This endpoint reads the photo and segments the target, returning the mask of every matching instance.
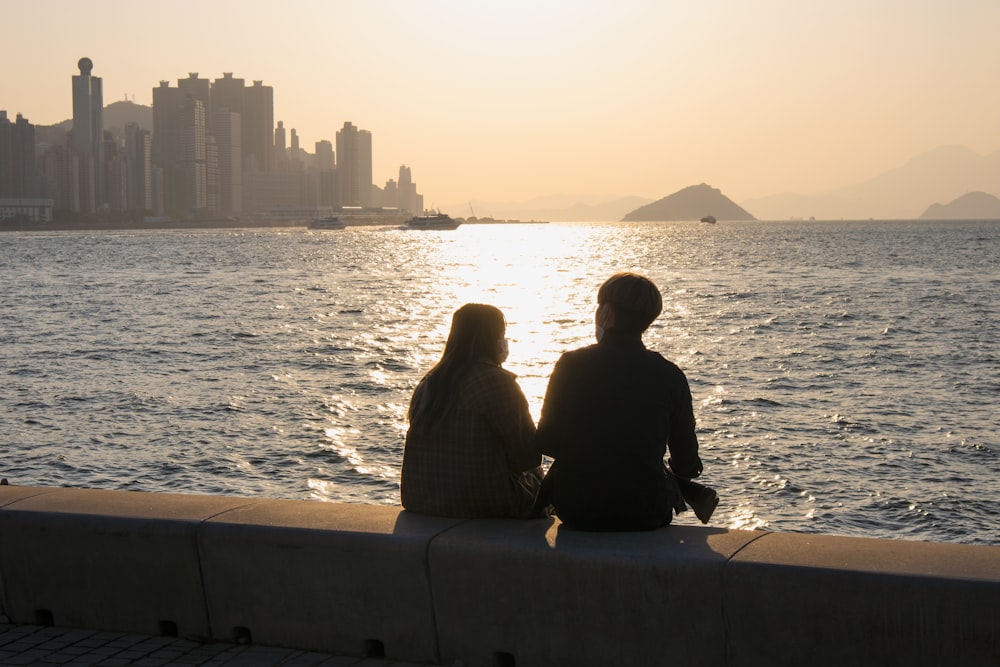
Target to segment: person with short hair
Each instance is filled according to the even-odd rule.
[[[483,304],[465,304],[455,312],[442,358],[420,381],[411,399],[401,474],[401,499],[404,509],[426,514],[466,518],[500,517],[529,518],[536,516],[532,507],[542,479],[541,458],[534,446],[535,424],[526,399],[513,373],[501,368],[508,355],[505,318],[499,308]]]
[[[536,436],[538,451],[554,459],[544,482],[538,505],[551,504],[562,523],[570,528],[599,531],[651,530],[669,524],[674,513],[686,509],[680,484],[693,485],[702,496],[695,502],[705,523],[718,501],[714,491],[689,481],[702,473],[703,465],[699,456],[691,394],[685,374],[673,363],[645,347],[641,336],[662,311],[662,297],[654,282],[643,276],[625,271],[612,276],[598,289],[595,322],[596,343],[563,354],[555,364],[546,392]],[[663,461],[669,448],[668,470]]]

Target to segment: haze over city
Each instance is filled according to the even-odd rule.
[[[506,201],[569,193],[616,194],[658,198],[694,183],[709,182],[737,200],[784,192],[816,192],[865,180],[940,145],[963,145],[984,155],[1000,150],[1000,44],[995,37],[1000,11],[996,0],[835,1],[596,2],[526,2],[486,3],[435,0],[428,3],[292,1],[263,5],[228,0],[142,5],[116,0],[77,3],[45,0],[5,6],[7,68],[0,84],[0,107],[41,126],[73,117],[69,84],[81,56],[92,58],[95,75],[103,77],[105,105],[125,98],[148,106],[159,80],[175,81],[193,72],[213,80],[227,72],[274,87],[274,118],[297,130],[303,149],[333,137],[346,120],[372,132],[375,182],[394,177],[400,164],[410,165],[428,204],[476,199]]]

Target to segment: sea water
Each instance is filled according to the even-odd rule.
[[[408,399],[417,381],[440,356],[453,310],[469,301],[500,306],[508,319],[509,359],[537,419],[552,366],[562,352],[592,342],[596,287],[611,273],[626,269],[649,275],[664,292],[665,311],[645,335],[646,345],[679,364],[691,381],[706,482],[722,496],[713,526],[1000,545],[998,406],[1000,223],[904,221],[464,225],[455,231],[421,232],[386,228],[82,232],[11,232],[0,234],[0,374],[0,474],[15,484],[250,496],[397,505]],[[698,523],[689,512],[676,521]]]

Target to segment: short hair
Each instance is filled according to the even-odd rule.
[[[629,272],[620,272],[613,275],[603,283],[599,289],[597,297],[598,305],[609,304],[613,307],[615,316],[614,328],[632,334],[644,332],[662,311],[662,297],[660,291],[651,280],[641,275]]]

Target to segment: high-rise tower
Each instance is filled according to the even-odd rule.
[[[371,132],[359,129],[350,122],[345,122],[343,128],[336,134],[336,149],[338,180],[340,195],[341,206],[372,206],[372,137]]]
[[[273,87],[263,85],[262,81],[254,80],[252,86],[248,86],[244,89],[242,119],[243,137],[243,154],[245,171],[269,172],[275,167],[274,146],[274,108]]]
[[[93,62],[85,56],[78,61],[79,75],[72,76],[73,127],[71,137],[72,148],[80,158],[81,190],[80,207],[83,212],[93,212],[105,203],[103,102],[102,83],[101,78],[92,76]]]

